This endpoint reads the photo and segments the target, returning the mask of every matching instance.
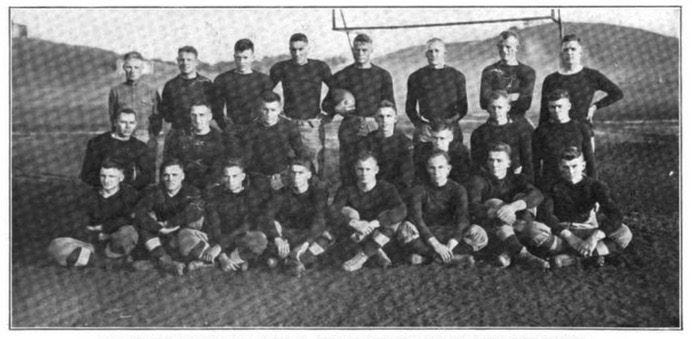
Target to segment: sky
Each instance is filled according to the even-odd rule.
[[[178,46],[193,45],[200,51],[200,60],[210,63],[232,60],[232,46],[238,39],[249,38],[255,41],[257,58],[288,53],[288,39],[294,32],[303,32],[309,37],[311,46],[310,57],[350,56],[346,33],[332,30],[332,8],[71,8],[10,8],[10,17],[15,22],[27,25],[30,37],[77,45],[93,46],[122,53],[137,49],[146,57],[174,61]],[[343,12],[348,26],[397,25],[541,16],[550,16],[550,7],[542,8],[344,8]],[[680,14],[678,8],[561,8],[562,20],[577,22],[601,22],[640,28],[669,36],[679,37]],[[523,27],[523,22],[397,30],[375,30],[363,31],[373,37],[376,57],[413,45],[419,45],[435,36],[449,42],[467,41],[488,38],[513,25]],[[343,26],[337,7],[337,26]],[[546,20],[530,24],[535,25],[551,22]]]

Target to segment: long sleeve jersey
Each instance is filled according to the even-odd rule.
[[[513,170],[521,166],[522,168],[522,173],[532,180],[534,179],[533,166],[532,143],[531,135],[525,133],[516,124],[511,122],[503,125],[498,125],[495,120],[489,119],[488,121],[474,130],[471,135],[471,158],[477,172],[481,167],[485,166],[490,146],[494,143],[502,142],[507,144],[512,148],[511,169]]]
[[[297,127],[285,119],[280,119],[277,123],[271,126],[265,126],[259,121],[252,124],[244,134],[242,144],[244,148],[244,158],[246,162],[248,172],[270,175],[278,173],[284,170],[292,158],[298,156],[306,156]]]
[[[526,111],[531,107],[533,93],[536,77],[534,69],[522,63],[518,63],[518,65],[508,65],[501,60],[483,69],[481,77],[480,100],[480,105],[483,110],[487,109],[488,102],[488,98],[491,92],[497,90],[504,90],[510,94],[519,93],[519,98],[511,104],[509,115],[513,117],[524,116]]]
[[[272,90],[274,86],[269,76],[263,73],[254,70],[250,73],[246,74],[239,73],[234,69],[221,74],[216,77],[213,84],[214,92],[214,101],[212,109],[214,119],[218,122],[224,120],[224,105],[226,109],[226,114],[234,124],[248,124],[252,122],[258,99],[263,92]],[[220,125],[221,129],[226,127]]]
[[[468,206],[468,198],[466,190],[463,186],[452,180],[449,180],[444,186],[438,187],[428,182],[424,184],[415,186],[412,191],[408,211],[408,220],[415,224],[421,234],[421,238],[427,240],[435,236],[431,231],[429,226],[443,226],[454,228],[454,234],[453,238],[460,242],[463,235],[470,225],[469,221]]]
[[[199,73],[194,79],[187,79],[180,74],[166,83],[163,89],[161,102],[159,106],[159,111],[167,122],[171,123],[173,129],[186,129],[191,126],[190,117],[190,109],[192,104],[200,102],[210,104],[212,96],[212,85],[211,80]]]
[[[220,239],[221,235],[238,234],[253,229],[257,228],[257,215],[261,213],[261,208],[264,202],[263,195],[259,194],[252,186],[247,185],[241,192],[237,193],[232,192],[222,185],[218,185],[206,191],[204,197],[206,202],[205,209],[206,214],[205,223],[205,229],[212,239]]]
[[[321,113],[320,102],[322,83],[324,83],[331,88],[332,74],[330,68],[325,62],[312,59],[308,59],[307,63],[302,65],[297,64],[291,60],[287,60],[279,62],[271,67],[270,72],[270,77],[274,86],[281,81],[284,98],[284,113],[289,117],[295,119],[311,119],[316,117]]]
[[[102,225],[103,233],[110,234],[116,231],[122,226],[134,224],[134,212],[139,196],[137,191],[130,186],[121,184],[119,191],[113,195],[105,198],[101,195],[99,188],[93,188],[85,198],[84,203],[84,211],[87,218],[87,225]]]
[[[117,139],[112,137],[111,132],[107,132],[90,139],[88,142],[80,176],[81,180],[91,186],[96,187],[100,186],[100,171],[102,163],[105,159],[110,159],[123,166],[125,178],[124,183],[131,185],[137,189],[141,189],[154,182],[155,174],[155,159],[154,155],[144,142],[132,137],[126,141]]]
[[[585,121],[588,114],[588,110],[592,103],[595,92],[599,90],[608,94],[593,104],[599,109],[608,106],[624,97],[621,89],[604,75],[596,70],[585,67],[575,74],[565,75],[556,72],[549,75],[544,79],[542,90],[541,107],[539,124],[543,124],[550,120],[550,114],[548,108],[547,96],[553,91],[557,89],[567,90],[570,95],[570,101],[572,105],[570,112],[571,119],[579,121]]]
[[[412,123],[423,123],[421,116],[431,121],[435,119],[453,120],[457,121],[464,117],[467,113],[468,107],[465,76],[459,71],[453,67],[445,66],[441,69],[437,69],[433,67],[427,66],[416,71],[409,76],[407,84],[406,112]]]
[[[162,124],[162,117],[159,113],[158,108],[161,98],[156,89],[140,81],[133,82],[127,81],[111,88],[108,100],[108,108],[110,120],[113,121],[117,113],[124,109],[130,109],[134,110],[139,129],[147,130],[156,135],[161,132]]]
[[[164,154],[164,160],[175,158],[179,159],[183,164],[185,175],[185,181],[200,189],[204,189],[207,185],[213,182],[217,163],[225,156],[225,141],[221,132],[212,128],[209,133],[202,135],[197,135],[191,132],[189,129],[172,131],[168,144],[165,145]]]
[[[596,176],[594,161],[594,155],[590,139],[589,129],[586,124],[571,120],[565,123],[551,122],[541,125],[534,131],[532,145],[535,179],[535,183],[543,188],[547,188],[559,179],[560,175],[559,166],[561,153],[566,147],[573,146],[577,147],[582,151],[586,164],[587,174],[592,177]]]
[[[454,142],[450,144],[448,154],[450,158],[450,164],[452,168],[448,177],[458,183],[465,184],[471,176],[472,165],[468,150],[464,144]],[[427,171],[427,165],[428,159],[434,151],[433,147],[431,143],[425,143],[414,150],[415,183],[424,183],[428,181],[430,177]]]
[[[350,207],[359,212],[361,220],[369,221],[378,220],[381,226],[389,226],[397,224],[405,219],[407,212],[406,207],[394,185],[384,181],[377,181],[375,187],[367,192],[363,192],[355,185],[342,186],[338,190],[330,209],[330,213],[332,220],[341,220],[340,212],[343,207]]]
[[[384,180],[395,185],[401,191],[410,188],[412,184],[414,176],[412,153],[413,146],[411,140],[398,130],[395,130],[394,134],[386,139],[379,131],[372,132],[359,142],[358,148],[358,152],[365,151],[372,152],[378,160],[379,171],[377,175],[377,180]],[[355,161],[351,161],[353,166]]]
[[[469,205],[470,213],[472,222],[484,225],[487,220],[487,214],[488,208],[483,204],[490,199],[499,199],[507,203],[511,203],[518,200],[520,193],[522,198],[526,204],[528,209],[538,206],[543,201],[543,194],[533,185],[529,181],[524,175],[508,172],[504,179],[500,179],[494,178],[488,171],[483,171],[471,178],[468,185]]]
[[[164,186],[160,185],[152,186],[146,189],[135,210],[135,224],[142,230],[149,232],[156,233],[162,228],[158,221],[166,221],[169,227],[174,227],[178,226],[183,227],[190,223],[198,220],[204,216],[204,203],[199,190],[191,185],[184,184],[177,194],[173,196],[169,196]]]
[[[289,187],[284,187],[273,195],[270,201],[267,205],[265,216],[266,235],[268,239],[272,240],[279,235],[275,227],[271,227],[274,220],[278,221],[283,228],[309,230],[310,238],[314,238],[320,235],[326,228],[326,220],[328,192],[325,186],[321,183],[316,181],[310,185],[307,191],[302,193],[296,193]]]
[[[354,65],[350,65],[335,74],[332,81],[332,87],[330,87],[330,92],[322,103],[323,110],[331,116],[335,115],[334,107],[336,103],[332,99],[332,90],[337,89],[346,89],[354,95],[356,102],[356,108],[355,112],[358,116],[367,117],[371,117],[375,115],[377,111],[379,103],[383,100],[388,100],[394,103],[393,81],[389,72],[379,66],[373,65],[369,68],[360,69]]]
[[[605,220],[599,220],[599,227],[607,234],[611,233],[621,226],[622,222],[623,216],[613,199],[607,186],[603,183],[587,176],[585,176],[580,182],[574,184],[563,179],[556,183],[546,194],[547,198],[539,210],[538,219],[546,223],[556,235],[566,228],[558,223],[563,222],[577,222],[582,223],[587,221],[596,203],[600,206],[599,211],[605,214]]]

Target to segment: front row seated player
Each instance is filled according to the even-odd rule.
[[[370,257],[375,256],[379,265],[383,267],[391,266],[391,261],[382,248],[386,245],[399,229],[400,224],[406,216],[406,207],[401,199],[395,186],[383,180],[377,180],[376,176],[379,171],[377,160],[371,153],[366,152],[359,155],[354,166],[357,180],[355,184],[341,186],[338,190],[330,209],[330,215],[334,225],[334,232],[337,239],[342,242],[351,240],[356,243],[357,253],[343,264],[343,269],[347,271],[354,271],[360,269]]]
[[[260,213],[260,209],[265,200],[264,196],[256,186],[250,184],[249,178],[246,174],[244,164],[241,159],[228,159],[223,164],[223,173],[220,185],[214,186],[205,192],[205,210],[206,214],[204,229],[210,236],[210,242],[214,243],[214,249],[222,251],[218,257],[218,262],[221,269],[226,272],[230,271],[247,270],[250,263],[260,256],[265,250],[267,246],[267,237],[257,228],[257,217]]]
[[[490,242],[500,240],[497,244],[500,253],[497,257],[497,262],[500,267],[506,267],[515,262],[539,269],[547,269],[551,267],[548,262],[530,253],[519,238],[532,244],[544,243],[546,235],[541,232],[534,220],[534,216],[530,210],[538,206],[544,198],[542,194],[523,174],[516,174],[510,170],[511,166],[511,147],[503,143],[498,143],[489,147],[486,167],[470,179],[468,186],[470,211],[473,223],[481,224],[487,231],[495,236]]]
[[[185,266],[181,261],[187,261],[192,265],[187,268],[192,269],[201,259],[212,263],[220,251],[216,248],[209,246],[207,235],[201,231],[204,220],[204,210],[203,201],[199,190],[194,186],[184,182],[185,176],[182,163],[176,159],[169,159],[161,165],[161,184],[149,187],[144,193],[135,210],[135,220],[145,247],[156,264],[163,270],[178,275],[184,274]]]
[[[288,186],[284,187],[275,193],[266,207],[261,223],[269,241],[267,253],[270,268],[274,265],[278,257],[291,274],[299,276],[305,271],[305,267],[313,264],[320,255],[324,253],[330,244],[334,242],[334,238],[326,227],[326,220],[328,192],[325,186],[313,175],[311,158],[293,158],[288,167]]]
[[[101,164],[100,175],[100,187],[90,190],[85,200],[84,211],[87,218],[85,232],[81,231],[75,232],[87,242],[68,237],[57,238],[51,241],[48,250],[50,257],[63,266],[84,266],[101,260],[96,257],[112,259],[127,258],[137,243],[139,236],[133,224],[133,213],[138,197],[137,192],[130,186],[123,183],[125,177],[121,165],[108,159]]]
[[[408,218],[402,225],[397,239],[413,253],[410,258],[412,264],[419,264],[436,259],[446,264],[455,263],[464,263],[473,265],[474,261],[472,254],[484,248],[488,242],[486,231],[478,225],[471,225],[469,221],[467,192],[463,186],[448,177],[452,169],[448,153],[441,151],[436,151],[428,158],[427,169],[429,176],[429,180],[414,187],[409,200]]]
[[[623,216],[613,199],[605,183],[585,175],[586,162],[582,153],[577,147],[568,147],[561,153],[559,166],[561,173],[561,178],[546,194],[547,198],[539,209],[538,219],[547,224],[555,235],[541,245],[554,255],[554,267],[562,267],[571,265],[589,257],[595,266],[603,266],[605,262],[605,256],[622,251],[628,246],[632,238],[632,234],[628,226],[623,224]]]

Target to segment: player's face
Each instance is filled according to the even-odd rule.
[[[278,122],[281,111],[281,106],[280,102],[276,101],[274,102],[263,102],[260,107],[260,117],[265,125],[270,126],[274,125]]]
[[[119,169],[113,168],[101,168],[100,173],[100,181],[101,187],[105,190],[109,191],[117,189],[120,185],[124,178],[123,172]]]
[[[359,183],[363,184],[368,185],[376,182],[376,176],[379,171],[379,168],[376,161],[372,158],[367,158],[369,159],[358,161],[355,166],[356,175]]]
[[[190,113],[191,124],[194,130],[199,132],[200,131],[206,131],[209,127],[212,117],[211,111],[210,111],[209,107],[205,106],[192,106]]]
[[[582,52],[582,47],[579,42],[575,41],[569,41],[561,44],[561,57],[564,64],[569,65],[580,65],[581,63]]]
[[[567,98],[563,98],[555,101],[548,101],[548,108],[552,119],[561,122],[565,122],[569,121],[569,112],[571,108],[571,103]]]
[[[186,52],[182,52],[178,54],[177,62],[180,72],[184,75],[191,75],[197,72],[198,61],[197,57],[194,53]]]
[[[451,170],[451,165],[447,161],[445,157],[441,156],[436,156],[429,159],[427,165],[427,171],[429,175],[432,182],[441,185],[446,182],[448,177]]]
[[[426,53],[425,54],[429,65],[434,66],[443,66],[445,63],[445,58],[446,50],[445,46],[442,42],[436,41],[427,45]]]
[[[507,153],[502,151],[497,152],[489,152],[487,161],[487,165],[488,169],[493,176],[498,179],[503,179],[506,175],[511,163],[509,157]]]
[[[244,170],[236,166],[231,167],[225,167],[223,174],[223,185],[229,190],[236,192],[240,190],[243,186],[243,182],[246,177]]]
[[[234,53],[234,61],[237,69],[243,72],[246,72],[251,70],[254,59],[254,50],[249,49],[242,51],[238,52],[238,51]]]
[[[375,117],[379,127],[382,130],[393,130],[395,126],[396,122],[396,113],[393,108],[387,107],[378,109]]]
[[[561,160],[560,165],[560,170],[562,177],[566,180],[575,184],[579,182],[583,179],[585,168],[585,162],[582,156],[576,159],[568,160]]]
[[[126,80],[131,81],[137,81],[142,75],[143,67],[143,63],[141,59],[132,58],[125,61],[123,65],[123,69],[125,73]]]
[[[436,150],[448,151],[450,143],[453,141],[453,132],[450,130],[444,130],[431,133],[431,141],[434,148]]]
[[[353,56],[356,63],[360,65],[364,65],[369,63],[373,48],[371,43],[356,42],[352,49]]]
[[[119,137],[128,138],[132,135],[136,128],[137,123],[135,114],[124,113],[119,115],[116,121],[115,128],[116,126],[116,133]]]
[[[510,36],[506,39],[502,40],[497,44],[498,52],[499,56],[502,61],[512,61],[516,59],[516,54],[519,46],[519,42],[514,36]]]
[[[487,111],[488,111],[491,118],[497,121],[506,121],[507,119],[508,111],[510,110],[510,106],[509,101],[505,98],[499,98],[489,102],[487,107]]]
[[[167,190],[171,192],[177,191],[182,185],[185,176],[183,170],[180,166],[176,165],[172,165],[165,168],[162,174],[162,180]]]
[[[289,49],[291,56],[292,60],[296,63],[301,65],[306,63],[308,58],[308,44],[303,41],[294,41],[289,43]]]
[[[290,185],[294,188],[304,187],[308,184],[309,180],[312,176],[311,171],[305,167],[301,165],[291,165],[289,169],[289,173]]]

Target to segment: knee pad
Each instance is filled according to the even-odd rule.
[[[409,243],[420,237],[419,231],[416,226],[412,223],[408,221],[401,222],[401,224],[397,232],[397,239],[400,243],[405,244]]]
[[[631,241],[633,236],[631,231],[629,227],[623,224],[617,230],[607,236],[608,239],[610,239],[620,247],[621,250],[627,247]]]
[[[484,206],[488,209],[487,212],[487,217],[492,219],[496,217],[497,212],[499,208],[506,204],[505,203],[505,202],[499,199],[494,198],[488,200],[484,202]]]
[[[186,227],[193,229],[199,230],[202,229],[204,222],[204,216],[203,216],[198,219],[187,224]]]
[[[200,231],[194,230],[195,229],[184,228],[179,231],[177,237],[177,242],[179,253],[184,257],[191,255],[194,249],[196,259],[205,249],[209,247],[206,234]]]
[[[91,244],[68,237],[54,238],[49,245],[47,252],[52,259],[61,266],[76,267],[86,266],[90,262],[91,257],[95,255],[95,249]]]
[[[115,232],[110,235],[110,239],[105,249],[105,255],[109,258],[118,258],[129,255],[136,245],[139,239],[139,235],[136,229],[131,225],[127,225],[121,227]]]
[[[462,241],[468,245],[472,247],[473,251],[478,251],[487,246],[488,242],[488,238],[487,233],[483,228],[478,225],[473,225],[469,228],[464,236],[463,235]]]
[[[247,256],[258,256],[262,254],[266,248],[268,244],[267,238],[265,234],[259,231],[249,231],[239,239],[239,247],[241,252],[249,255]]]

